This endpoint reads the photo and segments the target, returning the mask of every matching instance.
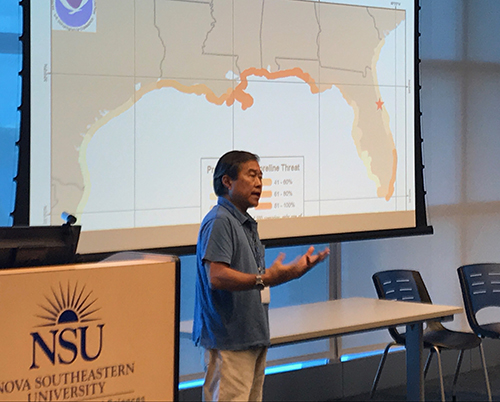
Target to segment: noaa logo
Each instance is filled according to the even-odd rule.
[[[32,360],[30,369],[39,369],[41,362],[49,362],[53,367],[57,364],[64,365],[70,365],[79,358],[85,361],[94,361],[100,356],[103,344],[103,329],[105,324],[97,322],[102,320],[98,315],[100,309],[97,305],[98,299],[94,296],[92,291],[87,290],[85,285],[81,286],[77,283],[73,285],[67,283],[64,287],[60,282],[57,289],[52,288],[50,294],[45,296],[45,301],[39,305],[41,312],[35,316],[43,322],[35,327],[40,329],[31,333],[32,341]]]
[[[93,21],[95,17],[95,5],[94,0],[54,0],[53,6],[56,18],[63,27],[69,30],[85,30]]]

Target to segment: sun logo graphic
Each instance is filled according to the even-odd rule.
[[[69,365],[80,359],[84,361],[94,361],[101,355],[103,344],[103,329],[105,325],[97,314],[101,309],[96,306],[98,299],[93,296],[93,292],[87,290],[85,285],[81,286],[77,283],[72,286],[69,282],[65,287],[60,282],[57,289],[51,288],[50,296],[45,296],[45,302],[39,306],[43,313],[34,315],[43,322],[35,327],[40,329],[30,333],[32,340],[32,361],[30,369],[38,369],[41,361],[50,362],[54,367],[56,364]]]

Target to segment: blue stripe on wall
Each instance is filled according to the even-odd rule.
[[[0,99],[0,226],[10,226],[14,223],[11,214],[15,209],[16,186],[14,179],[17,174],[18,162],[18,148],[15,143],[19,140],[20,113],[18,109],[21,99],[21,80],[18,74],[22,67],[22,45],[18,37],[22,32],[22,9],[19,4],[19,0],[1,0],[0,11],[0,88],[2,92]]]
[[[19,138],[19,128],[8,128],[0,127],[0,226],[10,226],[13,224],[11,214],[13,211],[15,206],[16,184],[13,179],[17,174],[18,150],[16,143]]]
[[[19,127],[20,121],[20,115],[17,108],[20,106],[22,81],[19,75],[21,64],[22,55],[10,54],[4,54],[0,53],[0,87],[1,91],[0,106],[0,127]]]
[[[22,54],[22,45],[19,39],[19,35],[15,33],[0,33],[0,53],[13,54]]]

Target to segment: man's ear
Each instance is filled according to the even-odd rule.
[[[228,175],[224,175],[222,178],[222,184],[229,190],[231,188],[232,184],[232,180]]]

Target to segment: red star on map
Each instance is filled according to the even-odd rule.
[[[381,110],[382,109],[382,105],[385,103],[379,98],[380,99],[376,102],[375,102],[377,106],[377,110]]]

